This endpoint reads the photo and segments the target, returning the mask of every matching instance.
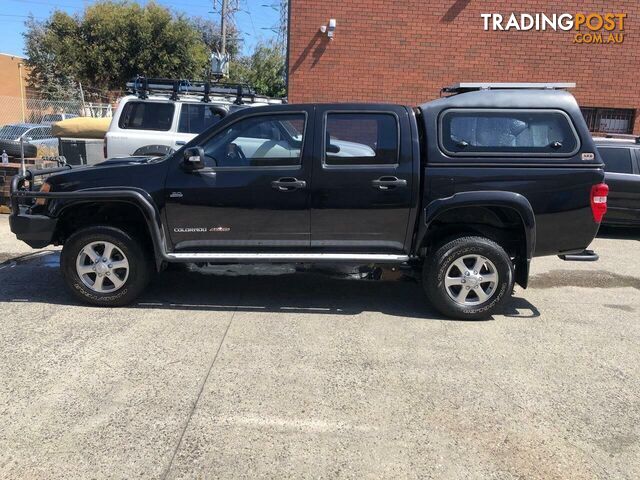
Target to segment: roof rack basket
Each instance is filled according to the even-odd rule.
[[[549,83],[544,83],[530,82],[526,83],[508,82],[462,82],[441,88],[441,94],[444,93],[456,94],[479,90],[524,89],[532,89],[555,90],[575,88],[576,84],[573,82]]]
[[[183,79],[149,78],[139,75],[126,83],[127,92],[137,95],[140,99],[147,99],[150,93],[162,93],[170,95],[171,100],[175,101],[179,99],[180,95],[203,95],[202,102],[211,102],[210,96],[215,95],[229,97],[235,97],[234,103],[239,104],[243,104],[247,100],[253,103],[258,96],[253,88],[246,84],[226,83],[212,83],[208,82]]]

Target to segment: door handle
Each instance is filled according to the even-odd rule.
[[[393,189],[397,187],[407,187],[407,180],[403,179],[399,179],[394,176],[385,176],[378,179],[372,181],[372,186],[380,190],[388,190]]]
[[[284,177],[277,180],[271,182],[272,188],[285,192],[297,190],[306,188],[307,184],[305,180],[299,180],[293,177]]]
[[[181,146],[186,145],[187,142],[183,140],[177,140],[175,143],[176,146]]]

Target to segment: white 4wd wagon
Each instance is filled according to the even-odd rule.
[[[126,84],[131,95],[121,98],[105,138],[105,158],[114,158],[141,155],[148,156],[163,155],[173,152],[230,113],[238,109],[269,104],[282,103],[282,100],[258,96],[249,88],[238,85],[224,85],[220,86],[184,81],[139,78]]]

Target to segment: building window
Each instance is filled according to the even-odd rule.
[[[582,107],[581,109],[586,122],[590,131],[594,132],[624,134],[629,134],[633,133],[633,129],[635,114],[635,109],[621,109],[594,107]]]

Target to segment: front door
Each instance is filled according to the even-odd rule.
[[[166,215],[174,250],[184,252],[234,250],[245,251],[292,251],[309,247],[310,239],[309,198],[310,194],[310,158],[313,145],[313,107],[278,106],[261,108],[259,114],[247,110],[242,116],[223,120],[211,135],[204,137],[198,144],[204,149],[206,169],[190,172],[182,167],[182,159],[176,158],[169,172],[166,183]]]
[[[319,128],[315,143],[311,219],[311,246],[337,252],[388,253],[398,253],[403,251],[407,242],[407,229],[411,210],[414,185],[413,154],[410,130],[409,114],[404,107],[386,106],[379,108],[375,106],[345,105],[338,108],[318,107],[316,116]]]

